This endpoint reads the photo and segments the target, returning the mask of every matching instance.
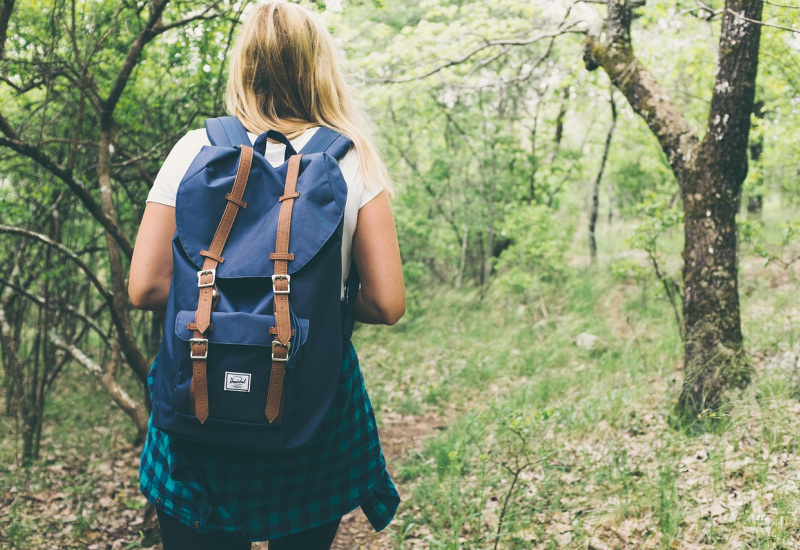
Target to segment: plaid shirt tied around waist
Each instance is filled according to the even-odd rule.
[[[308,444],[299,449],[281,452],[248,451],[211,447],[172,437],[153,426],[151,418],[140,464],[140,488],[145,497],[159,509],[197,531],[240,540],[259,541],[290,535],[334,520],[360,506],[375,530],[380,532],[392,519],[401,500],[385,466],[374,415],[353,345],[347,340],[344,347],[342,369],[335,399],[319,431]],[[153,387],[157,358],[148,377],[148,384]]]

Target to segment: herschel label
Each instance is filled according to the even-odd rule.
[[[251,374],[249,373],[225,372],[225,391],[231,391],[250,392],[250,384]]]

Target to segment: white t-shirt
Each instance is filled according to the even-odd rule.
[[[146,201],[174,207],[179,184],[191,163],[204,145],[210,145],[205,129],[197,129],[189,132],[178,141],[169,154],[158,173]],[[342,298],[344,291],[344,283],[349,272],[353,236],[355,231],[359,209],[378,195],[380,190],[366,190],[360,168],[358,153],[353,147],[339,162],[339,166],[348,188],[348,193],[346,202],[342,243]],[[284,162],[285,145],[268,141],[264,157],[275,168]],[[295,150],[299,151],[307,143],[318,129],[312,128],[290,141]],[[247,132],[252,144],[258,135]]]

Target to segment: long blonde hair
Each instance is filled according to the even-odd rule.
[[[238,117],[249,131],[260,134],[272,128],[292,137],[311,127],[326,126],[343,134],[352,140],[359,155],[361,172],[367,189],[385,189],[393,197],[393,189],[386,167],[373,143],[369,120],[356,100],[357,94],[342,75],[340,53],[331,36],[318,16],[299,5],[274,0],[255,6],[245,22],[232,51],[226,95],[227,109],[230,114]]]

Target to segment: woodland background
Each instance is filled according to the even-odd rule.
[[[354,335],[390,466],[404,500],[393,524],[379,535],[370,532],[359,511],[346,517],[335,548],[800,548],[800,451],[796,422],[800,407],[800,310],[798,303],[800,152],[800,7],[795,0],[582,0],[396,0],[343,0],[307,4],[320,11],[347,55],[347,66],[369,109],[399,193],[394,205],[409,297],[407,314],[396,327],[359,327]],[[172,144],[208,117],[222,115],[227,54],[248,1],[4,0],[0,3],[0,548],[135,548],[159,545],[152,510],[137,491],[137,464],[149,411],[144,380],[161,338],[161,318],[131,308],[125,289],[132,246],[149,187]]]

